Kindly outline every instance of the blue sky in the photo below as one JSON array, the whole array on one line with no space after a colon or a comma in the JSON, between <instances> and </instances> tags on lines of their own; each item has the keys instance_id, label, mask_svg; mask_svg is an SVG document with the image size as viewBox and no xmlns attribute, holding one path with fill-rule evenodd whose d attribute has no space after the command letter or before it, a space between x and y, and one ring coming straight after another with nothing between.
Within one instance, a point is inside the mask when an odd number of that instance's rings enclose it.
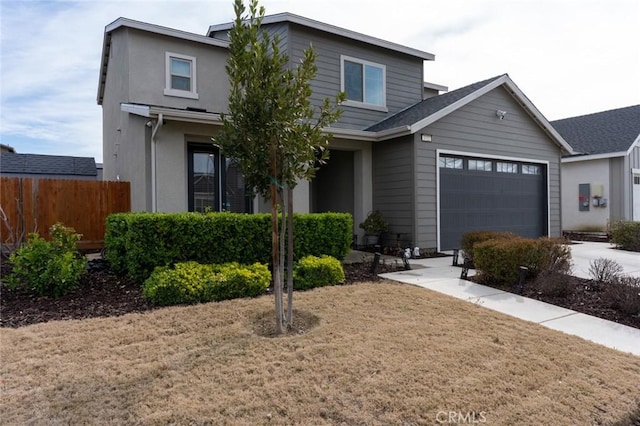
<instances>
[{"instance_id":1,"label":"blue sky","mask_svg":"<svg viewBox=\"0 0 640 426\"><path fill-rule=\"evenodd\" d=\"M286 11L433 53L437 59L425 65L425 80L453 89L506 72L549 120L581 115L640 103L640 0L396 0L392 2L378 0L262 1L268 15ZM101 107L95 103L104 27L120 16L204 35L209 25L229 21L233 18L232 0L180 0L32 1L0 0L0 143L12 146L20 153L90 156L102 161L102 140Z\"/></svg>"}]
</instances>

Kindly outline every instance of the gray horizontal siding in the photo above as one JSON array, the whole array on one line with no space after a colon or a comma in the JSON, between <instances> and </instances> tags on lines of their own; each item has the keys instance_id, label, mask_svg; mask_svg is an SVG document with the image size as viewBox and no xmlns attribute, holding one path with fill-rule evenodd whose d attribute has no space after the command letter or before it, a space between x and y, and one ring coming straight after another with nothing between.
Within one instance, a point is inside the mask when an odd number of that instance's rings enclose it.
<instances>
[{"instance_id":1,"label":"gray horizontal siding","mask_svg":"<svg viewBox=\"0 0 640 426\"><path fill-rule=\"evenodd\" d=\"M411 136L383 143L373 145L373 205L374 209L380 210L385 218L389 221L390 227L387 237L394 242L397 234L403 234L402 240L412 240L413 234L413 207L414 203L413 186L413 145Z\"/></svg>"},{"instance_id":2,"label":"gray horizontal siding","mask_svg":"<svg viewBox=\"0 0 640 426\"><path fill-rule=\"evenodd\" d=\"M640 169L640 147L635 147L631 152L629 158L630 162L630 166L631 168Z\"/></svg>"},{"instance_id":3,"label":"gray horizontal siding","mask_svg":"<svg viewBox=\"0 0 640 426\"><path fill-rule=\"evenodd\" d=\"M490 155L549 162L550 220L550 235L560 235L560 150L532 119L527 113L501 86L446 116L419 132L432 135L432 143L419 143L419 134L416 134L416 232L417 243L422 247L435 247L437 243L437 179L436 149L449 150L474 154L479 156ZM498 109L509 112L504 120L499 120L494 113Z\"/></svg>"},{"instance_id":4,"label":"gray horizontal siding","mask_svg":"<svg viewBox=\"0 0 640 426\"><path fill-rule=\"evenodd\" d=\"M342 38L315 30L301 27L294 24L289 27L289 53L293 64L297 63L302 56L304 50L312 44L318 56L316 62L318 69L316 77L312 84L312 102L319 105L325 97L333 98L340 90L340 56L344 55L385 65L386 69L386 95L388 112L383 112L348 106L343 107L343 115L341 121L334 126L339 127L361 129L381 120L402 109L421 100L422 95L423 63L421 59L393 52L353 40L346 41Z\"/></svg>"}]
</instances>

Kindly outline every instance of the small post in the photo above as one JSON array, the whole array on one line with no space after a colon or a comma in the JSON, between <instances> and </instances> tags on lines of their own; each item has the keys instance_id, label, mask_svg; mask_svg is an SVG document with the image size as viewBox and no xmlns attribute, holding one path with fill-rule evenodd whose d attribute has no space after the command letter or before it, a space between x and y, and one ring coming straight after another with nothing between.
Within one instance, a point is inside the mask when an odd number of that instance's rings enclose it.
<instances>
[{"instance_id":1,"label":"small post","mask_svg":"<svg viewBox=\"0 0 640 426\"><path fill-rule=\"evenodd\" d=\"M458 266L459 250L460 249L454 249L453 252L453 257L452 266Z\"/></svg>"},{"instance_id":2,"label":"small post","mask_svg":"<svg viewBox=\"0 0 640 426\"><path fill-rule=\"evenodd\" d=\"M467 279L468 277L468 272L470 268L471 264L470 260L465 258L463 265L463 268L461 272L460 279Z\"/></svg>"},{"instance_id":3,"label":"small post","mask_svg":"<svg viewBox=\"0 0 640 426\"><path fill-rule=\"evenodd\" d=\"M512 290L513 293L517 294L521 294L522 292L525 280L528 273L528 268L524 266L520 266L519 269L519 273L518 278Z\"/></svg>"},{"instance_id":4,"label":"small post","mask_svg":"<svg viewBox=\"0 0 640 426\"><path fill-rule=\"evenodd\" d=\"M370 270L372 274L376 274L377 266L378 266L381 255L381 253L379 252L375 252L373 262L371 266L371 270Z\"/></svg>"},{"instance_id":5,"label":"small post","mask_svg":"<svg viewBox=\"0 0 640 426\"><path fill-rule=\"evenodd\" d=\"M404 269L407 270L411 270L411 268L408 260L411 252L410 249L406 249L410 252L408 254L407 251L403 251L402 259L403 261Z\"/></svg>"}]
</instances>

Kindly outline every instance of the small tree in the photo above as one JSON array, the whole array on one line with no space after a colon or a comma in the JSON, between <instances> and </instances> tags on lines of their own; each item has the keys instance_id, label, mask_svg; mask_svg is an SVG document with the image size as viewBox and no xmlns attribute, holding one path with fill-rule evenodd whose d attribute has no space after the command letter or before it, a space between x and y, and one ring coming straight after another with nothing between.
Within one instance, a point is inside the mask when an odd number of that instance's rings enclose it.
<instances>
[{"instance_id":1,"label":"small tree","mask_svg":"<svg viewBox=\"0 0 640 426\"><path fill-rule=\"evenodd\" d=\"M318 163L323 164L328 158L327 145L332 135L323 132L323 128L338 120L341 113L335 106L345 99L340 92L333 103L328 97L317 110L312 105L310 99L312 93L310 82L315 76L317 69L315 62L317 55L311 46L305 50L300 62L295 68L291 67L288 55L280 52L280 41L277 34L271 37L267 31L260 31L265 12L264 7L258 7L258 0L252 0L249 6L250 16L245 15L246 9L242 0L234 0L234 8L236 17L230 33L229 58L226 68L231 87L229 98L229 113L222 115L223 128L215 139L224 153L236 163L243 172L246 182L255 192L271 201L272 233L272 255L276 321L276 333L282 333L284 324L283 305L284 235L287 227L289 235L289 272L292 268L293 253L292 190L300 179L312 180ZM288 322L292 323L292 280L289 279L289 291ZM282 213L282 228L279 233L278 206ZM286 193L287 203L283 202Z\"/></svg>"}]
</instances>

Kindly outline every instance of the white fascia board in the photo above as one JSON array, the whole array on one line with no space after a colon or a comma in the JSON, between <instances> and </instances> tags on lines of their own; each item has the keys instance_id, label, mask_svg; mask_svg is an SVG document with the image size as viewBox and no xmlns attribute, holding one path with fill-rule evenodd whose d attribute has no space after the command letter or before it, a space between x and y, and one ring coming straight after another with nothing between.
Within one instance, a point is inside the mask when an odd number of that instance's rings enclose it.
<instances>
[{"instance_id":1,"label":"white fascia board","mask_svg":"<svg viewBox=\"0 0 640 426\"><path fill-rule=\"evenodd\" d=\"M176 121L197 123L217 125L222 125L220 114L216 113L182 110L160 107L150 107L150 114L153 116L157 116L161 113L165 120L172 120Z\"/></svg>"},{"instance_id":2,"label":"white fascia board","mask_svg":"<svg viewBox=\"0 0 640 426\"><path fill-rule=\"evenodd\" d=\"M263 17L262 25L283 22L289 22L346 38L359 41L409 55L420 58L424 60L435 60L435 55L430 53L398 44L374 37L325 23L289 13L279 13L281 14L270 15ZM207 34L214 32L225 31L232 29L233 22L209 26Z\"/></svg>"},{"instance_id":3,"label":"white fascia board","mask_svg":"<svg viewBox=\"0 0 640 426\"><path fill-rule=\"evenodd\" d=\"M637 138L635 140L631 145L629 149L627 150L626 155L630 155L634 148L639 147L640 147L640 133Z\"/></svg>"},{"instance_id":4,"label":"white fascia board","mask_svg":"<svg viewBox=\"0 0 640 426\"><path fill-rule=\"evenodd\" d=\"M150 107L146 105L141 105L122 103L121 106L121 111L140 116L148 118L151 117L150 111Z\"/></svg>"},{"instance_id":5,"label":"white fascia board","mask_svg":"<svg viewBox=\"0 0 640 426\"><path fill-rule=\"evenodd\" d=\"M380 141L392 139L401 136L409 135L413 133L411 126L402 126L382 131L376 132L377 137Z\"/></svg>"},{"instance_id":6,"label":"white fascia board","mask_svg":"<svg viewBox=\"0 0 640 426\"><path fill-rule=\"evenodd\" d=\"M616 152L612 153L607 153L588 155L578 155L570 157L563 157L561 160L562 163L568 163L584 161L603 159L622 157L629 155L625 152Z\"/></svg>"},{"instance_id":7,"label":"white fascia board","mask_svg":"<svg viewBox=\"0 0 640 426\"><path fill-rule=\"evenodd\" d=\"M448 87L446 86L424 81L423 84L423 88L425 88L439 91L444 92L448 92Z\"/></svg>"},{"instance_id":8,"label":"white fascia board","mask_svg":"<svg viewBox=\"0 0 640 426\"><path fill-rule=\"evenodd\" d=\"M105 33L110 33L118 28L123 27L133 28L139 30L167 36L196 42L228 49L229 43L219 39L212 38L202 35L188 32L171 28L143 22L121 17L105 27Z\"/></svg>"},{"instance_id":9,"label":"white fascia board","mask_svg":"<svg viewBox=\"0 0 640 426\"><path fill-rule=\"evenodd\" d=\"M366 131L362 130L350 129L327 127L325 127L321 130L325 133L329 133L338 138L343 139L356 140L369 141L373 142L378 140L377 135L375 132Z\"/></svg>"}]
</instances>

